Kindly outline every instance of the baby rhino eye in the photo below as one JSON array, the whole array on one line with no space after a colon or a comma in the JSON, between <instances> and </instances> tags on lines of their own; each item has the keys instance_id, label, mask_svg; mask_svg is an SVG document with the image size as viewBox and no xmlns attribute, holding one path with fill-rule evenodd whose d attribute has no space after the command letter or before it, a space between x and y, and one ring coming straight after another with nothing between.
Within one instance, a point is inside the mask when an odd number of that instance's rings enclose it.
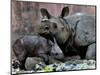
<instances>
[{"instance_id":1,"label":"baby rhino eye","mask_svg":"<svg viewBox=\"0 0 100 75\"><path fill-rule=\"evenodd\" d=\"M53 23L53 28L57 29L55 28L57 28L57 24L55 23Z\"/></svg>"}]
</instances>

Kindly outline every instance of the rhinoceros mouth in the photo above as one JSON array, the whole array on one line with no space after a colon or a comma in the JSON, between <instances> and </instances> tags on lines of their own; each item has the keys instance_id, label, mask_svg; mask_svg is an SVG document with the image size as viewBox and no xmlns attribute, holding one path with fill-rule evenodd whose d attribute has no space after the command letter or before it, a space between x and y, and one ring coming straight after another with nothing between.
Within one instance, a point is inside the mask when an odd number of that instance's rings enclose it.
<instances>
[{"instance_id":1,"label":"rhinoceros mouth","mask_svg":"<svg viewBox=\"0 0 100 75\"><path fill-rule=\"evenodd\" d=\"M58 43L63 44L67 41L70 35L70 33L69 32L61 31L63 32L60 31L55 34L55 38L57 39Z\"/></svg>"}]
</instances>

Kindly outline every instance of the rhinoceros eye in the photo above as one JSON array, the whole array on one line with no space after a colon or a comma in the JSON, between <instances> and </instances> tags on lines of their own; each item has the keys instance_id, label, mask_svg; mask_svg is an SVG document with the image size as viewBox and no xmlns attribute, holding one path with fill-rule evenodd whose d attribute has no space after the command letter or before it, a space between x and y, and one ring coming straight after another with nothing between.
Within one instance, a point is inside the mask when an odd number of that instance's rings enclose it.
<instances>
[{"instance_id":1,"label":"rhinoceros eye","mask_svg":"<svg viewBox=\"0 0 100 75\"><path fill-rule=\"evenodd\" d=\"M57 24L55 23L53 23L53 28L57 29L55 28L57 28Z\"/></svg>"}]
</instances>

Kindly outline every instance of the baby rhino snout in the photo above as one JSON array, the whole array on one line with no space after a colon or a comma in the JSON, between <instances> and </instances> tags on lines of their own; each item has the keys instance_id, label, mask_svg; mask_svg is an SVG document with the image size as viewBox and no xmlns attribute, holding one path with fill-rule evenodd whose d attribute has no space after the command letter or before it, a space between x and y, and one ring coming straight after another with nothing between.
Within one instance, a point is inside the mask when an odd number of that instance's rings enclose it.
<instances>
[{"instance_id":1,"label":"baby rhino snout","mask_svg":"<svg viewBox=\"0 0 100 75\"><path fill-rule=\"evenodd\" d=\"M56 59L60 59L64 58L64 55L62 51L56 43L55 46L52 48L51 55L53 57Z\"/></svg>"},{"instance_id":2,"label":"baby rhino snout","mask_svg":"<svg viewBox=\"0 0 100 75\"><path fill-rule=\"evenodd\" d=\"M61 53L52 53L52 56L56 59L63 59L64 57L65 56Z\"/></svg>"}]
</instances>

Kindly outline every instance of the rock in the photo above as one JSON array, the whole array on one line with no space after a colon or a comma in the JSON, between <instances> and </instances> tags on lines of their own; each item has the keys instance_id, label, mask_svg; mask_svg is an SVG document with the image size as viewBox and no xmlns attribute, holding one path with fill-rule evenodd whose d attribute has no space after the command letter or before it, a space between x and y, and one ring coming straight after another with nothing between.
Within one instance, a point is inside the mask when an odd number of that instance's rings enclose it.
<instances>
[{"instance_id":1,"label":"rock","mask_svg":"<svg viewBox=\"0 0 100 75\"><path fill-rule=\"evenodd\" d=\"M44 61L40 58L36 57L29 57L26 59L25 66L26 70L30 70L34 69L36 63L37 65L39 62L43 62Z\"/></svg>"},{"instance_id":2,"label":"rock","mask_svg":"<svg viewBox=\"0 0 100 75\"><path fill-rule=\"evenodd\" d=\"M42 69L46 66L43 62L39 62L41 63L35 65L34 68L34 70L44 70Z\"/></svg>"},{"instance_id":3,"label":"rock","mask_svg":"<svg viewBox=\"0 0 100 75\"><path fill-rule=\"evenodd\" d=\"M61 72L62 70L62 66L58 66L56 69L56 71L57 71Z\"/></svg>"},{"instance_id":4,"label":"rock","mask_svg":"<svg viewBox=\"0 0 100 75\"><path fill-rule=\"evenodd\" d=\"M52 64L56 63L60 63L62 62L58 60L53 58L54 57L49 56L49 63Z\"/></svg>"},{"instance_id":5,"label":"rock","mask_svg":"<svg viewBox=\"0 0 100 75\"><path fill-rule=\"evenodd\" d=\"M56 71L65 71L72 70L70 69L74 66L72 64L68 65L67 65L64 63L60 65L56 68Z\"/></svg>"}]
</instances>

